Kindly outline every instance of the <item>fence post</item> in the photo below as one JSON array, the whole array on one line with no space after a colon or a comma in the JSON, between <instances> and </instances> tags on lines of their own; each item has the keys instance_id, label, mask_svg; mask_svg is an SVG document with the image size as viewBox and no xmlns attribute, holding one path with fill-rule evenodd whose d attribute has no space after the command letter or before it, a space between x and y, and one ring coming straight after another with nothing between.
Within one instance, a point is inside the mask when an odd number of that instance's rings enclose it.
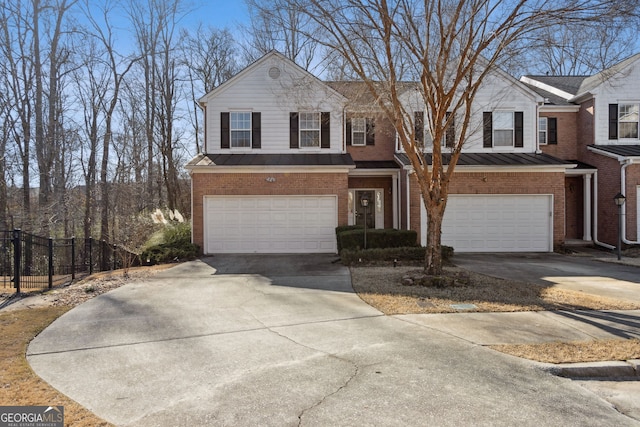
<instances>
[{"instance_id":1,"label":"fence post","mask_svg":"<svg viewBox=\"0 0 640 427\"><path fill-rule=\"evenodd\" d=\"M88 242L89 266L89 274L91 275L93 272L93 262L92 251L93 253L92 244L92 240L94 240L90 237L88 238ZM86 239L85 242L85 251L87 251L86 246Z\"/></svg>"},{"instance_id":2,"label":"fence post","mask_svg":"<svg viewBox=\"0 0 640 427\"><path fill-rule=\"evenodd\" d=\"M21 248L21 229L14 229L12 242L14 247L14 285L16 289L16 293L20 295L20 280L21 256Z\"/></svg>"},{"instance_id":3,"label":"fence post","mask_svg":"<svg viewBox=\"0 0 640 427\"><path fill-rule=\"evenodd\" d=\"M75 263L75 237L71 237L71 267L72 271L71 276L72 280L75 280L75 274L76 270Z\"/></svg>"},{"instance_id":4,"label":"fence post","mask_svg":"<svg viewBox=\"0 0 640 427\"><path fill-rule=\"evenodd\" d=\"M53 239L49 237L48 242L48 285L49 289L51 289L53 284L54 262L53 264Z\"/></svg>"},{"instance_id":5,"label":"fence post","mask_svg":"<svg viewBox=\"0 0 640 427\"><path fill-rule=\"evenodd\" d=\"M113 269L111 270L116 270L117 264L117 246L115 243L113 246Z\"/></svg>"}]
</instances>

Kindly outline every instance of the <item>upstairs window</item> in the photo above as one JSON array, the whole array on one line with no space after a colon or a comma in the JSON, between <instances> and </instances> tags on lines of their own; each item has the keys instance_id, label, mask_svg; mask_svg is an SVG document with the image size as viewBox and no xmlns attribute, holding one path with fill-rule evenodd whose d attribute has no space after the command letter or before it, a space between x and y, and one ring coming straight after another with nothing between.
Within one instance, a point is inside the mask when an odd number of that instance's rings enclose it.
<instances>
[{"instance_id":1,"label":"upstairs window","mask_svg":"<svg viewBox=\"0 0 640 427\"><path fill-rule=\"evenodd\" d=\"M294 149L303 148L330 148L330 112L290 112L290 148Z\"/></svg>"},{"instance_id":2,"label":"upstairs window","mask_svg":"<svg viewBox=\"0 0 640 427\"><path fill-rule=\"evenodd\" d=\"M303 112L299 114L299 121L300 143L300 148L320 147L320 113L315 113Z\"/></svg>"},{"instance_id":3,"label":"upstairs window","mask_svg":"<svg viewBox=\"0 0 640 427\"><path fill-rule=\"evenodd\" d=\"M503 111L483 112L483 147L487 148L498 147L515 147L519 148L524 146L523 119L523 112Z\"/></svg>"},{"instance_id":4,"label":"upstairs window","mask_svg":"<svg viewBox=\"0 0 640 427\"><path fill-rule=\"evenodd\" d=\"M362 146L366 145L366 118L351 118L351 144L354 146Z\"/></svg>"},{"instance_id":5,"label":"upstairs window","mask_svg":"<svg viewBox=\"0 0 640 427\"><path fill-rule=\"evenodd\" d=\"M609 140L626 139L639 139L639 127L640 105L637 103L629 103L609 104Z\"/></svg>"},{"instance_id":6,"label":"upstairs window","mask_svg":"<svg viewBox=\"0 0 640 427\"><path fill-rule=\"evenodd\" d=\"M639 104L619 104L618 112L619 128L619 138L624 139L638 139L638 130L639 108Z\"/></svg>"},{"instance_id":7,"label":"upstairs window","mask_svg":"<svg viewBox=\"0 0 640 427\"><path fill-rule=\"evenodd\" d=\"M506 146L509 147L513 146L514 136L514 116L513 112L497 111L493 113L493 147L502 147Z\"/></svg>"},{"instance_id":8,"label":"upstairs window","mask_svg":"<svg viewBox=\"0 0 640 427\"><path fill-rule=\"evenodd\" d=\"M231 148L247 148L251 147L251 112L230 112L230 142Z\"/></svg>"},{"instance_id":9,"label":"upstairs window","mask_svg":"<svg viewBox=\"0 0 640 427\"><path fill-rule=\"evenodd\" d=\"M557 119L550 117L539 117L538 121L539 125L538 130L538 140L540 145L550 145L557 144Z\"/></svg>"},{"instance_id":10,"label":"upstairs window","mask_svg":"<svg viewBox=\"0 0 640 427\"><path fill-rule=\"evenodd\" d=\"M220 112L220 148L224 149L237 148L252 148L254 149L261 148L261 112L245 112L236 111L232 112Z\"/></svg>"}]
</instances>

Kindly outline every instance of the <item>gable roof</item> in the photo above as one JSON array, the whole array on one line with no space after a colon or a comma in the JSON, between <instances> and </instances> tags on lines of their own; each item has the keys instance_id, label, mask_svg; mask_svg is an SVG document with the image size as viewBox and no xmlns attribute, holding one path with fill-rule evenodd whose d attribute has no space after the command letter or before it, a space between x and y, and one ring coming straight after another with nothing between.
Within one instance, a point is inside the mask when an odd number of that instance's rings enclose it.
<instances>
[{"instance_id":1,"label":"gable roof","mask_svg":"<svg viewBox=\"0 0 640 427\"><path fill-rule=\"evenodd\" d=\"M314 81L326 87L337 96L344 99L344 96L311 73L300 66L276 50L272 50L247 66L239 72L197 100L200 105L206 102L206 98L213 96L219 92L232 85L253 70L259 67L264 63L274 58L279 61L284 62L292 66L294 70L309 77Z\"/></svg>"},{"instance_id":2,"label":"gable roof","mask_svg":"<svg viewBox=\"0 0 640 427\"><path fill-rule=\"evenodd\" d=\"M614 65L596 74L585 79L580 86L573 99L576 100L585 96L609 79L632 65L640 59L640 53L637 53Z\"/></svg>"},{"instance_id":3,"label":"gable roof","mask_svg":"<svg viewBox=\"0 0 640 427\"><path fill-rule=\"evenodd\" d=\"M556 76L526 75L521 77L520 81L529 87L543 97L546 105L568 105L572 104L569 100L573 98L578 91L580 86L587 76Z\"/></svg>"}]
</instances>

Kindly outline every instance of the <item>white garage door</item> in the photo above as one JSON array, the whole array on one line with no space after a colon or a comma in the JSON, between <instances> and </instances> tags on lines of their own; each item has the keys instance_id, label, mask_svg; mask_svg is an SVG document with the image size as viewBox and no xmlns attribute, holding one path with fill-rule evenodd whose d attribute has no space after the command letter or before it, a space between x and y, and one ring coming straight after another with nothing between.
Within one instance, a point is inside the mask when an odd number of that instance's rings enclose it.
<instances>
[{"instance_id":1,"label":"white garage door","mask_svg":"<svg viewBox=\"0 0 640 427\"><path fill-rule=\"evenodd\" d=\"M335 228L337 224L337 196L207 196L204 203L205 241L204 253L336 253Z\"/></svg>"},{"instance_id":2,"label":"white garage door","mask_svg":"<svg viewBox=\"0 0 640 427\"><path fill-rule=\"evenodd\" d=\"M552 195L450 195L448 201L442 228L442 244L453 247L456 252L548 252L553 250L552 231ZM423 241L426 245L426 211L423 206Z\"/></svg>"}]
</instances>

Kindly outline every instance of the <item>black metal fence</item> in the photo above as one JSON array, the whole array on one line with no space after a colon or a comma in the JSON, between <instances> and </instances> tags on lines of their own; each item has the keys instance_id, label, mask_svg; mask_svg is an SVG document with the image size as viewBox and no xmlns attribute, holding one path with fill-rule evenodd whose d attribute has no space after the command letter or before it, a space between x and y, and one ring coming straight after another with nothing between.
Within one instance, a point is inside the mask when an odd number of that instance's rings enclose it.
<instances>
[{"instance_id":1,"label":"black metal fence","mask_svg":"<svg viewBox=\"0 0 640 427\"><path fill-rule=\"evenodd\" d=\"M73 238L61 239L45 238L18 230L11 231L0 231L0 290L14 288L16 293L26 290L39 290L49 288L73 280L79 275L91 274L95 272L119 269L139 265L139 259L137 255L115 245L91 238L85 239L78 244L78 239Z\"/></svg>"}]
</instances>

